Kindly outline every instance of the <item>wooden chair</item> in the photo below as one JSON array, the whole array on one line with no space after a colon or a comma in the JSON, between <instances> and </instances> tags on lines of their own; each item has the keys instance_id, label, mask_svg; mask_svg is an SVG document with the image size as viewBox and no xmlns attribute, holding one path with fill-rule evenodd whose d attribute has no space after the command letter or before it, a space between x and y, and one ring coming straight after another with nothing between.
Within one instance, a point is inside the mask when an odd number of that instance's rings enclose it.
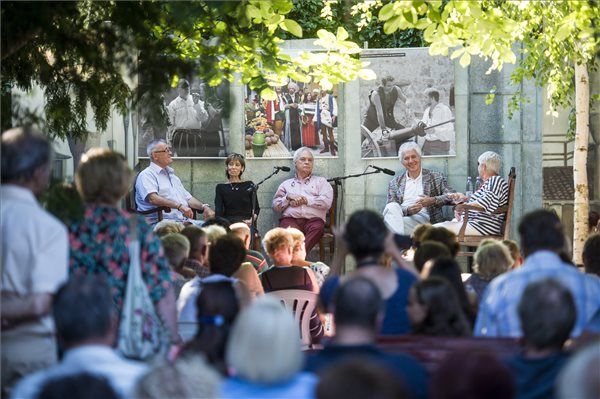
<instances>
[{"instance_id":1,"label":"wooden chair","mask_svg":"<svg viewBox=\"0 0 600 399\"><path fill-rule=\"evenodd\" d=\"M161 206L149 209L150 210L142 211L137 209L136 198L136 188L137 174L131 189L127 194L125 198L125 207L128 212L138 214L144 215L144 216L156 214L158 222L163 219L163 212L167 213L171 212L171 208Z\"/></svg>"},{"instance_id":2,"label":"wooden chair","mask_svg":"<svg viewBox=\"0 0 600 399\"><path fill-rule=\"evenodd\" d=\"M458 243L462 246L467 247L467 250L459 251L458 256L465 256L472 257L475 253L474 248L476 249L480 243L485 239L507 240L509 237L515 186L516 174L515 167L512 166L508 177L508 201L507 205L499 208L493 214L504 214L505 216L503 226L500 235L477 236L471 235L465 235L465 232L469 218L469 210L475 210L476 208L465 204L465 212L463 218L463 225L462 225L458 235Z\"/></svg>"},{"instance_id":3,"label":"wooden chair","mask_svg":"<svg viewBox=\"0 0 600 399\"><path fill-rule=\"evenodd\" d=\"M293 313L294 317L300 328L300 332L301 342L304 349L312 348L310 329L310 322L311 316L316 307L318 299L318 294L310 291L304 290L288 289L290 290L284 290L272 291L266 295L271 295L279 299L282 305Z\"/></svg>"},{"instance_id":4,"label":"wooden chair","mask_svg":"<svg viewBox=\"0 0 600 399\"><path fill-rule=\"evenodd\" d=\"M332 185L333 191L333 197L332 204L327 214L324 229L323 235L319 241L319 258L321 262L325 262L325 246L328 242L329 246L329 251L330 257L333 257L334 252L335 248L335 238L333 229L336 224L336 213L337 205L338 189L338 185L334 184Z\"/></svg>"}]
</instances>

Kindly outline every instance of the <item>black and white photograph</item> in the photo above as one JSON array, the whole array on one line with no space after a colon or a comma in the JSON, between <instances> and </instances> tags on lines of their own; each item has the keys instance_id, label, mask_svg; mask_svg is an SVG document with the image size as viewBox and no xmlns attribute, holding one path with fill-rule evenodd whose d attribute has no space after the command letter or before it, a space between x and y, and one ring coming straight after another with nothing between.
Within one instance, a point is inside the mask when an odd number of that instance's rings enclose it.
<instances>
[{"instance_id":1,"label":"black and white photograph","mask_svg":"<svg viewBox=\"0 0 600 399\"><path fill-rule=\"evenodd\" d=\"M454 64L450 57L428 55L428 48L405 48L407 49L365 50L361 53L361 60L370 62L369 68L377 73L377 79L373 81L360 80L361 142L361 158L372 158L396 157L401 144L408 141L416 141L420 146L424 156L456 156L456 149L454 91Z\"/></svg>"},{"instance_id":2,"label":"black and white photograph","mask_svg":"<svg viewBox=\"0 0 600 399\"><path fill-rule=\"evenodd\" d=\"M197 78L180 78L176 86L162 95L159 105L154 105L142 96L139 107L138 153L140 158L146 157L146 147L150 141L163 138L172 149L174 158L219 158L226 157L229 141L229 126L230 94L228 81L212 88L205 82Z\"/></svg>"}]
</instances>

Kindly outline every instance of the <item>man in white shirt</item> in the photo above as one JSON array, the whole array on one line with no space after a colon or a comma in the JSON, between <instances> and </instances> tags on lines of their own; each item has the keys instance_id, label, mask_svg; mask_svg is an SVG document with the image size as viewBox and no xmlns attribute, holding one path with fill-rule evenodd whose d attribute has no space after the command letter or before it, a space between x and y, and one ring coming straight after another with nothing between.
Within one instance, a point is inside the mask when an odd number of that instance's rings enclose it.
<instances>
[{"instance_id":1,"label":"man in white shirt","mask_svg":"<svg viewBox=\"0 0 600 399\"><path fill-rule=\"evenodd\" d=\"M196 96L190 96L190 84L186 79L181 79L178 85L178 97L171 101L167 108L170 124L166 140L170 143L175 131L179 129L195 129L200 130L201 124L207 120L209 116L204 106L204 103L197 94Z\"/></svg>"},{"instance_id":2,"label":"man in white shirt","mask_svg":"<svg viewBox=\"0 0 600 399\"><path fill-rule=\"evenodd\" d=\"M423 146L423 155L448 155L456 152L452 145L454 140L454 131L453 114L449 107L444 104L439 102L439 90L432 88L427 88L424 93L428 98L428 106L423 115L422 123L428 126L441 125L434 128L427 129Z\"/></svg>"},{"instance_id":3,"label":"man in white shirt","mask_svg":"<svg viewBox=\"0 0 600 399\"><path fill-rule=\"evenodd\" d=\"M10 396L16 399L31 399L36 398L43 385L51 379L78 374L83 372L106 378L114 390L122 397L131 397L132 391L138 378L148 371L147 365L122 358L113 348L117 336L118 324L118 317L115 313L109 288L105 281L91 276L73 278L58 290L53 303L53 314L58 336L66 349L62 361L57 365L30 375L19 382Z\"/></svg>"},{"instance_id":4,"label":"man in white shirt","mask_svg":"<svg viewBox=\"0 0 600 399\"><path fill-rule=\"evenodd\" d=\"M442 210L443 205L452 203L454 196L454 191L448 184L445 177L442 173L422 168L421 163L421 150L418 144L414 142L408 142L401 145L399 152L399 158L406 171L389 182L387 204L383 211L384 221L390 230L396 233L410 235L417 225L424 223L436 223L444 221Z\"/></svg>"},{"instance_id":5,"label":"man in white shirt","mask_svg":"<svg viewBox=\"0 0 600 399\"><path fill-rule=\"evenodd\" d=\"M171 149L164 140L155 140L148 145L147 152L152 163L138 175L135 185L136 189L136 203L139 210L146 210L160 206L172 208L171 212L165 213L163 218L190 223L197 223L194 219L193 209L203 210L204 219L214 217L214 211L210 207L194 197L184 188L179 178L175 175L174 171L170 166L173 162ZM149 223L157 223L157 218L149 218Z\"/></svg>"},{"instance_id":6,"label":"man in white shirt","mask_svg":"<svg viewBox=\"0 0 600 399\"><path fill-rule=\"evenodd\" d=\"M2 389L6 390L17 380L28 374L53 365L57 360L57 349L54 334L55 329L50 315L52 296L68 276L68 237L66 227L56 218L41 208L36 199L47 187L52 166L52 149L46 137L30 128L15 128L3 133L1 141L1 175L0 198L1 210L0 223L2 231L1 240L1 305L2 327L1 331Z\"/></svg>"}]
</instances>

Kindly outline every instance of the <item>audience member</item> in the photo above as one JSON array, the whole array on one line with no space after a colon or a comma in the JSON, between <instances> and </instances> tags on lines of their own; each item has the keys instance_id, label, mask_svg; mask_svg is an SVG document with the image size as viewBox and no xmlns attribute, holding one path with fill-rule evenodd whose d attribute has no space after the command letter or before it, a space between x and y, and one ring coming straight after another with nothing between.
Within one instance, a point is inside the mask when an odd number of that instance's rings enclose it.
<instances>
[{"instance_id":1,"label":"audience member","mask_svg":"<svg viewBox=\"0 0 600 399\"><path fill-rule=\"evenodd\" d=\"M178 358L172 363L164 363L155 368L141 378L135 388L135 398L144 399L165 399L169 398L178 399L215 399L220 398L219 393L219 387L221 383L221 376L211 367L210 367L202 357L195 357L193 358Z\"/></svg>"},{"instance_id":2,"label":"audience member","mask_svg":"<svg viewBox=\"0 0 600 399\"><path fill-rule=\"evenodd\" d=\"M556 383L557 393L558 399L595 399L600 398L600 339L596 339L587 346L576 353L570 358L559 374Z\"/></svg>"},{"instance_id":3,"label":"audience member","mask_svg":"<svg viewBox=\"0 0 600 399\"><path fill-rule=\"evenodd\" d=\"M204 286L209 283L220 282L229 282L234 284L242 303L246 303L249 294L245 285L232 275L239 270L245 255L245 249L240 239L232 235L227 234L217 239L211 246L209 254L210 275L202 279L197 276L185 283L182 288L180 296L177 303L178 317L179 322L194 322L198 320L196 304L197 298Z\"/></svg>"},{"instance_id":4,"label":"audience member","mask_svg":"<svg viewBox=\"0 0 600 399\"><path fill-rule=\"evenodd\" d=\"M489 353L469 348L458 350L447 355L433 375L430 391L431 398L440 399L514 399L516 390L514 382L508 367Z\"/></svg>"},{"instance_id":5,"label":"audience member","mask_svg":"<svg viewBox=\"0 0 600 399\"><path fill-rule=\"evenodd\" d=\"M205 230L207 240L209 245L213 245L216 241L219 238L223 236L228 234L226 229L222 226L215 224L210 224L207 226L203 227L204 232Z\"/></svg>"},{"instance_id":6,"label":"audience member","mask_svg":"<svg viewBox=\"0 0 600 399\"><path fill-rule=\"evenodd\" d=\"M314 158L310 149L306 147L301 147L295 151L293 158L295 169L295 176L284 181L278 188L272 202L272 210L281 214L279 227L295 227L304 233L306 238L306 251L309 252L319 241L323 234L326 215L332 205L333 197L333 189L324 177L313 175Z\"/></svg>"},{"instance_id":7,"label":"audience member","mask_svg":"<svg viewBox=\"0 0 600 399\"><path fill-rule=\"evenodd\" d=\"M127 284L130 261L129 245L134 230L140 243L140 269L149 294L172 342L178 342L174 291L168 261L164 256L160 240L153 234L152 229L141 216L129 214L118 207L118 203L129 190L133 174L123 155L108 149L94 148L84 154L78 167L75 178L77 188L86 205L84 219L70 226L70 261L69 266L71 275L93 275L105 277L111 289L114 305L121 316Z\"/></svg>"},{"instance_id":8,"label":"audience member","mask_svg":"<svg viewBox=\"0 0 600 399\"><path fill-rule=\"evenodd\" d=\"M600 307L600 279L596 276L584 274L571 265L562 261L559 255L565 245L565 238L560 220L554 213L546 210L538 210L525 214L518 226L525 261L522 267L500 275L489 284L481 301L474 334L484 336L508 336L517 337L521 335L521 329L517 313L517 307L524 289L529 283L546 278L554 278L567 287L574 297L578 316L571 336L578 336L582 331L586 323Z\"/></svg>"},{"instance_id":9,"label":"audience member","mask_svg":"<svg viewBox=\"0 0 600 399\"><path fill-rule=\"evenodd\" d=\"M68 241L67 230L61 222L42 208L36 199L48 186L52 163L52 149L47 139L40 133L29 128L14 128L3 133L1 139L1 164L0 211L2 271L1 288L1 383L3 391L7 390L19 379L28 374L55 364L57 360L57 348L54 335L55 329L50 316L52 296L67 278L68 254Z\"/></svg>"},{"instance_id":10,"label":"audience member","mask_svg":"<svg viewBox=\"0 0 600 399\"><path fill-rule=\"evenodd\" d=\"M225 363L225 349L232 325L240 309L240 304L234 287L230 281L206 283L196 300L198 329L193 338L183 348L180 356L187 357L202 354L208 363L224 376L228 375Z\"/></svg>"},{"instance_id":11,"label":"audience member","mask_svg":"<svg viewBox=\"0 0 600 399\"><path fill-rule=\"evenodd\" d=\"M225 218L223 217L218 216L214 216L206 220L204 224L203 223L203 227L207 227L212 226L214 225L219 226L225 229L226 233L230 233L230 228L231 222Z\"/></svg>"},{"instance_id":12,"label":"audience member","mask_svg":"<svg viewBox=\"0 0 600 399\"><path fill-rule=\"evenodd\" d=\"M598 227L600 223L600 215L598 212L591 210L590 212L589 210L588 224L589 234L591 234L599 232Z\"/></svg>"},{"instance_id":13,"label":"audience member","mask_svg":"<svg viewBox=\"0 0 600 399\"><path fill-rule=\"evenodd\" d=\"M438 242L446 246L450 253L453 259L456 257L461 246L458 244L457 237L455 233L443 227L432 226L423 233L422 238L422 242L429 241L433 241Z\"/></svg>"},{"instance_id":14,"label":"audience member","mask_svg":"<svg viewBox=\"0 0 600 399\"><path fill-rule=\"evenodd\" d=\"M305 370L323 375L334 365L358 358L367 358L378 364L385 366L396 374L396 379L400 378L412 393L411 397L420 398L427 398L427 376L425 368L410 356L399 354L395 355L384 353L375 346L376 339L383 316L384 308L384 302L378 289L372 281L362 277L355 277L347 280L336 291L334 302L335 335L330 342L326 343L323 350L316 352L307 358Z\"/></svg>"},{"instance_id":15,"label":"audience member","mask_svg":"<svg viewBox=\"0 0 600 399\"><path fill-rule=\"evenodd\" d=\"M280 304L279 300L265 295L241 311L234 323L226 348L226 362L233 375L222 386L220 398L254 397L259 398L313 398L317 380L313 374L301 372L303 357L300 346L299 328L291 313Z\"/></svg>"},{"instance_id":16,"label":"audience member","mask_svg":"<svg viewBox=\"0 0 600 399\"><path fill-rule=\"evenodd\" d=\"M521 251L516 241L512 240L503 240L501 243L507 247L511 255L513 262L509 269L510 271L519 267L523 264L524 260L521 254Z\"/></svg>"},{"instance_id":17,"label":"audience member","mask_svg":"<svg viewBox=\"0 0 600 399\"><path fill-rule=\"evenodd\" d=\"M189 255L190 244L187 238L181 234L177 233L171 233L161 237L161 242L164 249L165 255L169 262L172 272L174 293L176 298L178 298L182 287L184 283L195 276L195 271L184 266L185 261Z\"/></svg>"},{"instance_id":18,"label":"audience member","mask_svg":"<svg viewBox=\"0 0 600 399\"><path fill-rule=\"evenodd\" d=\"M483 240L480 244L474 256L475 260L474 273L465 280L465 288L476 295L477 304L481 298L485 289L491 280L508 270L513 263L513 259L508 250L501 242L494 240Z\"/></svg>"},{"instance_id":19,"label":"audience member","mask_svg":"<svg viewBox=\"0 0 600 399\"><path fill-rule=\"evenodd\" d=\"M583 259L584 269L586 273L595 275L600 277L600 233L596 233L589 236L586 241L584 245L583 254Z\"/></svg>"},{"instance_id":20,"label":"audience member","mask_svg":"<svg viewBox=\"0 0 600 399\"><path fill-rule=\"evenodd\" d=\"M148 369L145 364L124 359L117 354L113 348L117 335L118 317L115 313L108 285L102 279L91 277L71 278L55 295L53 303L53 315L58 337L65 351L62 361L57 365L30 375L19 382L12 393L12 397L16 399L36 398L43 385L51 379L74 375L85 372L107 378L111 385L120 396L129 396L136 381Z\"/></svg>"},{"instance_id":21,"label":"audience member","mask_svg":"<svg viewBox=\"0 0 600 399\"><path fill-rule=\"evenodd\" d=\"M263 242L264 248L273 262L273 267L262 273L260 277L265 292L269 292L281 290L303 290L318 293L319 287L314 274L311 268L292 265L292 261L293 241L292 236L288 230L280 227L276 227L266 233ZM310 323L310 332L313 343L317 343L324 334L324 330L320 319L318 313L315 308L311 316Z\"/></svg>"},{"instance_id":22,"label":"audience member","mask_svg":"<svg viewBox=\"0 0 600 399\"><path fill-rule=\"evenodd\" d=\"M214 212L205 204L190 194L183 186L181 181L170 166L173 162L171 148L164 140L160 139L149 142L147 149L147 154L151 162L149 166L140 172L135 182L136 192L136 202L138 209L143 211L159 206L171 207L171 212L164 213L163 218L182 222L194 222L194 213L192 208L203 211L204 217L206 219L214 216ZM149 217L148 222L157 223L156 218Z\"/></svg>"},{"instance_id":23,"label":"audience member","mask_svg":"<svg viewBox=\"0 0 600 399\"><path fill-rule=\"evenodd\" d=\"M70 375L49 380L41 389L35 399L59 399L70 398L101 399L122 399L114 390L105 378L86 373L79 373L81 374Z\"/></svg>"},{"instance_id":24,"label":"audience member","mask_svg":"<svg viewBox=\"0 0 600 399\"><path fill-rule=\"evenodd\" d=\"M421 147L416 142L410 141L401 145L398 151L399 160L404 168L405 172L393 178L388 185L387 203L383 211L384 220L389 229L395 233L410 235L419 224L431 222L432 224L445 221L442 210L443 205L452 204L454 189L448 185L446 178L442 173L422 168L421 163Z\"/></svg>"},{"instance_id":25,"label":"audience member","mask_svg":"<svg viewBox=\"0 0 600 399\"><path fill-rule=\"evenodd\" d=\"M208 265L208 242L206 233L202 228L192 225L188 225L181 232L188 240L190 244L189 257L185 260L184 265L185 268L194 270L196 276L203 278L209 275L210 271Z\"/></svg>"},{"instance_id":26,"label":"audience member","mask_svg":"<svg viewBox=\"0 0 600 399\"><path fill-rule=\"evenodd\" d=\"M509 364L516 382L518 399L550 399L555 397L555 382L560 371L567 360L567 354L563 351L563 347L566 342L575 323L576 313L576 308L574 300L569 290L557 281L552 279L546 279L531 283L525 288L518 306L518 313L523 333L523 352L512 359Z\"/></svg>"},{"instance_id":27,"label":"audience member","mask_svg":"<svg viewBox=\"0 0 600 399\"><path fill-rule=\"evenodd\" d=\"M425 265L438 259L447 258L451 258L451 254L447 247L443 244L439 242L435 241L422 241L416 250L414 256L413 261L415 267L421 274L425 268ZM429 268L432 266L428 266Z\"/></svg>"},{"instance_id":28,"label":"audience member","mask_svg":"<svg viewBox=\"0 0 600 399\"><path fill-rule=\"evenodd\" d=\"M383 321L379 333L387 335L408 333L410 329L406 310L409 288L418 279L413 273L401 267L391 268L381 265L380 260L385 251L390 251L391 245L395 246L392 233L388 231L381 215L369 210L361 210L353 213L346 224L344 232L340 235L336 244L336 259L343 259L348 252L355 258L357 269L343 276L328 277L321 290L321 302L327 311L333 302L333 296L340 283L353 276L363 276L373 281L380 291L385 301L385 309ZM335 258L333 270L337 270ZM399 265L403 265L402 260L397 259Z\"/></svg>"},{"instance_id":29,"label":"audience member","mask_svg":"<svg viewBox=\"0 0 600 399\"><path fill-rule=\"evenodd\" d=\"M329 368L322 374L316 389L316 399L362 398L393 399L406 399L414 397L409 395L405 387L397 377L390 369L379 363L375 362L370 359L356 359L354 360L344 361Z\"/></svg>"},{"instance_id":30,"label":"audience member","mask_svg":"<svg viewBox=\"0 0 600 399\"><path fill-rule=\"evenodd\" d=\"M165 219L160 221L154 225L153 230L157 236L162 237L168 234L179 233L183 230L185 226L181 223L171 220Z\"/></svg>"},{"instance_id":31,"label":"audience member","mask_svg":"<svg viewBox=\"0 0 600 399\"><path fill-rule=\"evenodd\" d=\"M306 260L307 253L306 251L304 234L299 230L290 226L287 230L288 230L293 240L292 262L291 263L296 266L308 267L313 271L319 286L322 286L330 271L330 267L320 261L314 262L310 262Z\"/></svg>"},{"instance_id":32,"label":"audience member","mask_svg":"<svg viewBox=\"0 0 600 399\"><path fill-rule=\"evenodd\" d=\"M446 279L439 277L430 277L414 284L410 291L409 302L407 309L412 327L412 333L416 335L441 336L471 336L471 330L467 319L460 305L455 291Z\"/></svg>"},{"instance_id":33,"label":"audience member","mask_svg":"<svg viewBox=\"0 0 600 399\"><path fill-rule=\"evenodd\" d=\"M231 232L240 238L243 242L246 248L246 254L245 261L250 262L257 272L258 274L269 268L266 259L261 252L250 249L252 241L251 232L250 228L245 222L240 222L231 224L230 226Z\"/></svg>"}]
</instances>

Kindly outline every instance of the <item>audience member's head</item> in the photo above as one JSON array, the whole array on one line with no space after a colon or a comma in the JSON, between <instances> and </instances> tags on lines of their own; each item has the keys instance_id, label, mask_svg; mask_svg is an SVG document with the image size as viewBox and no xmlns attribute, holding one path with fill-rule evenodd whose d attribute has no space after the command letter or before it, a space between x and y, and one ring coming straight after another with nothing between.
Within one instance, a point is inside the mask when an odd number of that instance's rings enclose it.
<instances>
[{"instance_id":1,"label":"audience member's head","mask_svg":"<svg viewBox=\"0 0 600 399\"><path fill-rule=\"evenodd\" d=\"M162 237L168 234L177 233L181 233L184 228L184 224L172 220L164 219L156 224L153 229L154 232L157 236Z\"/></svg>"},{"instance_id":2,"label":"audience member's head","mask_svg":"<svg viewBox=\"0 0 600 399\"><path fill-rule=\"evenodd\" d=\"M429 261L444 258L451 258L450 252L446 246L439 242L433 241L422 241L415 252L413 259L416 269L420 272L422 272L426 263Z\"/></svg>"},{"instance_id":3,"label":"audience member's head","mask_svg":"<svg viewBox=\"0 0 600 399\"><path fill-rule=\"evenodd\" d=\"M516 241L512 240L503 240L502 243L504 245L508 248L512 258L512 264L510 268L511 270L517 268L521 266L523 262L523 258L519 246Z\"/></svg>"},{"instance_id":4,"label":"audience member's head","mask_svg":"<svg viewBox=\"0 0 600 399\"><path fill-rule=\"evenodd\" d=\"M584 245L583 254L583 262L586 273L594 274L600 277L600 233L596 233L589 236L586 241Z\"/></svg>"},{"instance_id":5,"label":"audience member's head","mask_svg":"<svg viewBox=\"0 0 600 399\"><path fill-rule=\"evenodd\" d=\"M250 228L247 224L242 222L237 222L239 223L234 223L229 226L231 232L242 240L247 249L250 248L251 240L251 232Z\"/></svg>"},{"instance_id":6,"label":"audience member's head","mask_svg":"<svg viewBox=\"0 0 600 399\"><path fill-rule=\"evenodd\" d=\"M168 260L171 267L176 270L182 267L185 261L189 257L190 245L189 240L184 235L177 233L171 233L162 237L161 240L165 255Z\"/></svg>"},{"instance_id":7,"label":"audience member's head","mask_svg":"<svg viewBox=\"0 0 600 399\"><path fill-rule=\"evenodd\" d=\"M461 349L447 355L433 375L431 380L430 397L437 399L511 399L516 397L516 387L511 373L507 366L489 353L471 349Z\"/></svg>"},{"instance_id":8,"label":"audience member's head","mask_svg":"<svg viewBox=\"0 0 600 399\"><path fill-rule=\"evenodd\" d=\"M380 214L370 210L360 210L353 213L350 217L345 227L343 237L347 245L349 253L357 260L369 258L378 258L384 253L384 243L389 232Z\"/></svg>"},{"instance_id":9,"label":"audience member's head","mask_svg":"<svg viewBox=\"0 0 600 399\"><path fill-rule=\"evenodd\" d=\"M575 324L577 313L572 293L560 283L553 279L545 279L531 283L526 288L523 293L517 310L526 347L536 350L561 350L568 338Z\"/></svg>"},{"instance_id":10,"label":"audience member's head","mask_svg":"<svg viewBox=\"0 0 600 399\"><path fill-rule=\"evenodd\" d=\"M77 169L75 179L76 187L84 202L103 204L114 206L121 200L130 189L133 181L133 171L129 168L126 158L121 154L115 151L104 148L92 148L83 155Z\"/></svg>"},{"instance_id":11,"label":"audience member's head","mask_svg":"<svg viewBox=\"0 0 600 399\"><path fill-rule=\"evenodd\" d=\"M306 258L305 237L304 233L297 229L292 227L288 227L287 229L293 241L293 245L292 254L293 259L298 259L303 260Z\"/></svg>"},{"instance_id":12,"label":"audience member's head","mask_svg":"<svg viewBox=\"0 0 600 399\"><path fill-rule=\"evenodd\" d=\"M0 158L1 166L0 171L2 184L15 184L28 187L35 195L41 194L47 186L49 181L53 156L52 148L47 138L36 130L30 127L20 127L8 130L2 133L0 148L1 153Z\"/></svg>"},{"instance_id":13,"label":"audience member's head","mask_svg":"<svg viewBox=\"0 0 600 399\"><path fill-rule=\"evenodd\" d=\"M598 212L591 210L590 212L589 210L588 224L589 232L590 234L596 232L598 232L597 228L599 224L600 220L600 215Z\"/></svg>"},{"instance_id":14,"label":"audience member's head","mask_svg":"<svg viewBox=\"0 0 600 399\"><path fill-rule=\"evenodd\" d=\"M513 263L513 259L508 250L501 242L488 239L481 242L474 256L475 260L474 270L483 280L490 281L497 276L507 271Z\"/></svg>"},{"instance_id":15,"label":"audience member's head","mask_svg":"<svg viewBox=\"0 0 600 399\"><path fill-rule=\"evenodd\" d=\"M303 360L300 342L299 328L290 311L282 306L278 299L268 295L264 295L242 310L236 320L229 338L226 351L226 361L229 368L233 369L237 377L258 384L274 384L283 383L289 380L301 370Z\"/></svg>"},{"instance_id":16,"label":"audience member's head","mask_svg":"<svg viewBox=\"0 0 600 399\"><path fill-rule=\"evenodd\" d=\"M223 227L225 229L226 233L230 233L230 228L231 222L225 218L220 216L216 216L209 219L204 222L203 227L206 228L210 226L214 226L214 225Z\"/></svg>"},{"instance_id":17,"label":"audience member's head","mask_svg":"<svg viewBox=\"0 0 600 399\"><path fill-rule=\"evenodd\" d=\"M431 268L427 269L427 266L423 271L423 278L432 277L440 277L446 280L454 290L464 314L469 322L472 323L475 321L476 314L469 300L462 280L460 267L454 258L440 258L432 262Z\"/></svg>"},{"instance_id":18,"label":"audience member's head","mask_svg":"<svg viewBox=\"0 0 600 399\"><path fill-rule=\"evenodd\" d=\"M293 245L294 245L292 237L288 229L277 227L268 231L263 238L263 247L275 265L280 266L291 265L293 250Z\"/></svg>"},{"instance_id":19,"label":"audience member's head","mask_svg":"<svg viewBox=\"0 0 600 399\"><path fill-rule=\"evenodd\" d=\"M201 292L196 300L198 329L194 337L183 349L182 354L193 354L202 353L208 362L223 375L227 375L227 370L225 364L225 347L233 324L240 308L240 304L235 289L230 281L207 283L203 284Z\"/></svg>"},{"instance_id":20,"label":"audience member's head","mask_svg":"<svg viewBox=\"0 0 600 399\"><path fill-rule=\"evenodd\" d=\"M409 398L410 396L403 383L399 380L398 376L385 366L367 358L363 359L355 359L350 360L337 363L329 368L320 376L320 380L316 390L316 398L321 399L362 398L393 399L400 399Z\"/></svg>"},{"instance_id":21,"label":"audience member's head","mask_svg":"<svg viewBox=\"0 0 600 399\"><path fill-rule=\"evenodd\" d=\"M112 387L106 378L100 376L82 372L78 374L64 376L50 379L43 385L35 399L54 399L75 398L98 399L119 399L120 397Z\"/></svg>"},{"instance_id":22,"label":"audience member's head","mask_svg":"<svg viewBox=\"0 0 600 399\"><path fill-rule=\"evenodd\" d=\"M209 253L209 266L211 274L221 274L229 277L235 273L240 267L245 257L246 249L241 240L237 237L229 233L218 238L211 246Z\"/></svg>"},{"instance_id":23,"label":"audience member's head","mask_svg":"<svg viewBox=\"0 0 600 399\"><path fill-rule=\"evenodd\" d=\"M446 246L450 253L452 257L456 257L460 247L458 243L456 234L449 230L442 227L431 227L424 232L422 236L422 242L427 241L434 241L439 242Z\"/></svg>"},{"instance_id":24,"label":"audience member's head","mask_svg":"<svg viewBox=\"0 0 600 399\"><path fill-rule=\"evenodd\" d=\"M205 231L206 235L206 239L209 244L209 245L213 245L216 241L219 238L223 236L228 234L226 229L222 226L213 224L208 226L203 225L202 229Z\"/></svg>"},{"instance_id":25,"label":"audience member's head","mask_svg":"<svg viewBox=\"0 0 600 399\"><path fill-rule=\"evenodd\" d=\"M428 223L425 223L418 225L413 231L411 235L413 240L413 247L418 248L423 241L423 237L428 230L432 227L432 225Z\"/></svg>"},{"instance_id":26,"label":"audience member's head","mask_svg":"<svg viewBox=\"0 0 600 399\"><path fill-rule=\"evenodd\" d=\"M103 279L94 277L82 277L78 276L72 278L60 288L53 298L53 315L58 337L65 347L69 348L84 342L95 342L99 344L112 345L116 336L116 329L112 298L107 284Z\"/></svg>"},{"instance_id":27,"label":"audience member's head","mask_svg":"<svg viewBox=\"0 0 600 399\"><path fill-rule=\"evenodd\" d=\"M334 299L333 310L335 318L336 328L338 331L346 327L357 327L374 332L378 331L379 324L383 316L384 304L380 291L372 281L363 277L352 277L337 288Z\"/></svg>"},{"instance_id":28,"label":"audience member's head","mask_svg":"<svg viewBox=\"0 0 600 399\"><path fill-rule=\"evenodd\" d=\"M461 307L454 289L451 286L445 279L438 277L431 277L418 282L411 287L409 297L409 303L407 307L407 311L412 327L413 334L436 336L471 336L470 327Z\"/></svg>"},{"instance_id":29,"label":"audience member's head","mask_svg":"<svg viewBox=\"0 0 600 399\"><path fill-rule=\"evenodd\" d=\"M566 242L562 223L555 213L547 210L540 209L531 212L523 216L518 227L521 242L520 242L523 253L526 258L535 252L541 250L548 250L558 254L565 249Z\"/></svg>"},{"instance_id":30,"label":"audience member's head","mask_svg":"<svg viewBox=\"0 0 600 399\"><path fill-rule=\"evenodd\" d=\"M573 355L569 360L560 373L556 382L558 399L595 399L600 398L600 340L599 338Z\"/></svg>"},{"instance_id":31,"label":"audience member's head","mask_svg":"<svg viewBox=\"0 0 600 399\"><path fill-rule=\"evenodd\" d=\"M189 241L190 245L189 257L198 261L203 264L206 263L208 252L208 242L207 237L205 232L202 228L193 225L189 225L184 228L181 232Z\"/></svg>"},{"instance_id":32,"label":"audience member's head","mask_svg":"<svg viewBox=\"0 0 600 399\"><path fill-rule=\"evenodd\" d=\"M153 369L142 377L137 383L133 397L139 398L150 399L179 398L184 399L194 399L198 398L215 399L219 397L219 389L221 382L221 376L200 356L194 357L186 357L178 358L174 363L164 363Z\"/></svg>"}]
</instances>

